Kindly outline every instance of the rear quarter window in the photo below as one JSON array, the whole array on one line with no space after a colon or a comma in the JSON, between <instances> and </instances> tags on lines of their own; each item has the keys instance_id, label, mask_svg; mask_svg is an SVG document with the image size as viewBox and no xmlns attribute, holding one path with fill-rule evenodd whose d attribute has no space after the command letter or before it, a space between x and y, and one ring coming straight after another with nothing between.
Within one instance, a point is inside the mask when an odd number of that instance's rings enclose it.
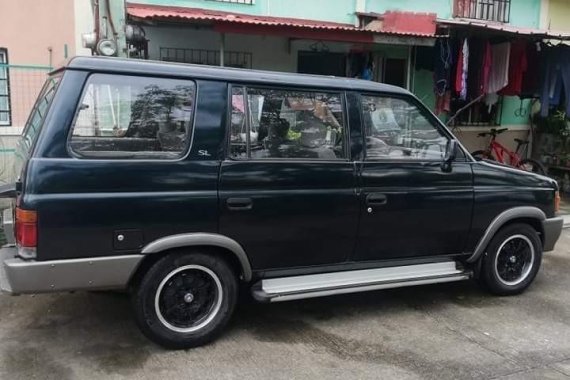
<instances>
[{"instance_id":1,"label":"rear quarter window","mask_svg":"<svg viewBox=\"0 0 570 380\"><path fill-rule=\"evenodd\" d=\"M196 87L193 81L173 79L102 74L93 74L88 79L79 104L69 140L69 148L74 155L83 158L132 159L175 159L183 156L189 146L193 124Z\"/></svg>"}]
</instances>

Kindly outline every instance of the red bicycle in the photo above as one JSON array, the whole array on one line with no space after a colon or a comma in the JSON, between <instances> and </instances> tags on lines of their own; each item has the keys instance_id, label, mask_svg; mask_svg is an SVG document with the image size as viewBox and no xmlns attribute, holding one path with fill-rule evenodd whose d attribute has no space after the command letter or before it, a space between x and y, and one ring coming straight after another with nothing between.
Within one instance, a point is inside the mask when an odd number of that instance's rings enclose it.
<instances>
[{"instance_id":1,"label":"red bicycle","mask_svg":"<svg viewBox=\"0 0 570 380\"><path fill-rule=\"evenodd\" d=\"M484 137L491 136L491 137L487 150L479 150L472 153L472 156L477 159L486 159L496 161L505 164L527 171L544 175L546 171L543 165L539 162L535 160L522 157L527 155L527 150L529 141L516 138L513 140L517 143L517 147L515 153L496 141L496 137L500 134L508 130L508 128L503 128L501 129L492 129L488 132L478 134L479 137ZM524 154L521 154L521 147Z\"/></svg>"}]
</instances>

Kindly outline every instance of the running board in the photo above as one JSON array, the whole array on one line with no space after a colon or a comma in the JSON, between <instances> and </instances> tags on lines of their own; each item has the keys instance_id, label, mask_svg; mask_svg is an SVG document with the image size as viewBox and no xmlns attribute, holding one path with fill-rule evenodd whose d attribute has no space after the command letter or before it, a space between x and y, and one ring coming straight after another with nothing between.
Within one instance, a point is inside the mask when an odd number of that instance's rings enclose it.
<instances>
[{"instance_id":1,"label":"running board","mask_svg":"<svg viewBox=\"0 0 570 380\"><path fill-rule=\"evenodd\" d=\"M264 279L253 286L252 294L257 301L275 302L350 293L418 285L451 282L469 279L472 273L459 267L455 261L440 262L424 264L338 272L269 279Z\"/></svg>"}]
</instances>

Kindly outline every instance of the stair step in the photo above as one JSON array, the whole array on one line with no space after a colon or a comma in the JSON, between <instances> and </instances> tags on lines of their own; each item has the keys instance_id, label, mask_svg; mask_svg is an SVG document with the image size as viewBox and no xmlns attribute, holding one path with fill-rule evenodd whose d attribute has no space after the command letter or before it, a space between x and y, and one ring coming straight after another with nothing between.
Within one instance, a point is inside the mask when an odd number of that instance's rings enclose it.
<instances>
[{"instance_id":1,"label":"stair step","mask_svg":"<svg viewBox=\"0 0 570 380\"><path fill-rule=\"evenodd\" d=\"M455 261L445 261L442 262L370 269L298 276L279 278L265 279L254 286L253 295L257 300L274 302L323 296L392 288L416 285L458 281L470 278L471 272L460 269Z\"/></svg>"}]
</instances>

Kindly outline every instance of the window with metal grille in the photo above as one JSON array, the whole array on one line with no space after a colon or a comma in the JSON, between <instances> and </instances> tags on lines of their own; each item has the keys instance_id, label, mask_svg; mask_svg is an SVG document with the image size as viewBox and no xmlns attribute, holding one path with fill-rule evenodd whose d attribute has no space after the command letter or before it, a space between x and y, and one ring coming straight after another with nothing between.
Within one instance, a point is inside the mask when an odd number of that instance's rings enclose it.
<instances>
[{"instance_id":1,"label":"window with metal grille","mask_svg":"<svg viewBox=\"0 0 570 380\"><path fill-rule=\"evenodd\" d=\"M454 0L454 17L475 19L505 23L509 22L511 0Z\"/></svg>"},{"instance_id":2,"label":"window with metal grille","mask_svg":"<svg viewBox=\"0 0 570 380\"><path fill-rule=\"evenodd\" d=\"M253 5L255 4L255 0L207 0L209 1L213 1L227 3L243 4L248 5Z\"/></svg>"},{"instance_id":3,"label":"window with metal grille","mask_svg":"<svg viewBox=\"0 0 570 380\"><path fill-rule=\"evenodd\" d=\"M0 48L0 126L7 126L11 125L11 118L10 95L9 77L8 58L7 49L4 48Z\"/></svg>"},{"instance_id":4,"label":"window with metal grille","mask_svg":"<svg viewBox=\"0 0 570 380\"><path fill-rule=\"evenodd\" d=\"M160 60L165 61L209 65L220 66L220 54L219 50L192 49L174 48L164 48L160 47ZM252 53L232 51L224 51L224 66L229 67L243 68L252 69Z\"/></svg>"}]
</instances>

